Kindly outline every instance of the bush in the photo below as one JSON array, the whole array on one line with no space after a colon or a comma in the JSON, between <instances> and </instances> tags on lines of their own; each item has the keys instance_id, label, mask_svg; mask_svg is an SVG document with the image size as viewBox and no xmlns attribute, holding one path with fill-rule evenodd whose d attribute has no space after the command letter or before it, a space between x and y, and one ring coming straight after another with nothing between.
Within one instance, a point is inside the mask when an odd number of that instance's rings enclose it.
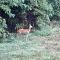
<instances>
[{"instance_id":1,"label":"bush","mask_svg":"<svg viewBox=\"0 0 60 60\"><path fill-rule=\"evenodd\" d=\"M1 13L1 17L2 17L2 19L7 19L5 20L7 22L8 19L8 22L12 23L12 24L16 24L17 26L16 27L20 25L23 25L23 23L22 24L20 23L21 22L21 20L23 21L25 18L26 15L24 16L24 12L27 13L27 11L33 11L32 13L37 18L34 20L34 19L33 19L36 25L35 26L37 26L39 28L40 27L40 31L42 30L43 32L42 33L45 33L46 32L46 34L48 33L46 31L47 31L48 28L50 27L47 27L47 26L49 26L50 20L51 17L53 17L53 15L57 15L57 16L60 16L60 8L59 8L60 7L60 3L59 3L60 1L59 0L57 1L57 0L53 0L53 1L52 0L3 0L4 1L0 0L0 10L3 10L4 12L3 12L3 17ZM3 20L0 19L0 28L2 28L1 32L2 32L2 30L5 31L5 29L4 29L3 25L4 23L2 24L2 22ZM43 29L45 29L45 27L47 27L45 31ZM21 15L23 19L21 19ZM11 19L12 17L13 19ZM6 27L6 24L5 24ZM15 8L15 7L17 7ZM14 20L12 21L12 20ZM35 20L37 20L35 21ZM16 22L18 22L16 23ZM33 10L34 10L34 11ZM10 19L10 20L9 19ZM28 19L29 20L29 19ZM14 21L14 22L13 21ZM19 21L20 21L20 22ZM12 22L13 22L13 23ZM38 25L38 26L37 25ZM43 27L44 27L44 28Z\"/></svg>"}]
</instances>

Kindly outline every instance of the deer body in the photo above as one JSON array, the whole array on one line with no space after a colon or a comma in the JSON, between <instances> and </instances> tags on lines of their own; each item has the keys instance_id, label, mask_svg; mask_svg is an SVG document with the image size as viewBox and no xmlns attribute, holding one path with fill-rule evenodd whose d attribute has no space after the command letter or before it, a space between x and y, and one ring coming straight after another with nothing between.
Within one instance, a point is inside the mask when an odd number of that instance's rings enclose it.
<instances>
[{"instance_id":1,"label":"deer body","mask_svg":"<svg viewBox=\"0 0 60 60\"><path fill-rule=\"evenodd\" d=\"M30 25L29 24L29 29L23 29L23 28L16 31L19 33L30 33L31 31L32 26Z\"/></svg>"},{"instance_id":2,"label":"deer body","mask_svg":"<svg viewBox=\"0 0 60 60\"><path fill-rule=\"evenodd\" d=\"M25 34L26 32L26 34L31 32L31 30L29 29L20 29L16 31L18 32L16 33Z\"/></svg>"},{"instance_id":3,"label":"deer body","mask_svg":"<svg viewBox=\"0 0 60 60\"><path fill-rule=\"evenodd\" d=\"M33 30L31 30L32 26L30 25L29 24L29 29L22 29L24 28L17 30L17 33L21 34L26 35L26 40L28 40L29 33Z\"/></svg>"}]
</instances>

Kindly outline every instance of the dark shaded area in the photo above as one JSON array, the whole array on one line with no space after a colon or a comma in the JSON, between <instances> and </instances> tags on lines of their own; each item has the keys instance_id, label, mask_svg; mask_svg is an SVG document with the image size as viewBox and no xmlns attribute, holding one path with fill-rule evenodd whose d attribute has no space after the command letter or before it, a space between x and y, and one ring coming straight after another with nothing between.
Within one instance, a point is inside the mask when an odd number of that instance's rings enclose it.
<instances>
[{"instance_id":1,"label":"dark shaded area","mask_svg":"<svg viewBox=\"0 0 60 60\"><path fill-rule=\"evenodd\" d=\"M30 10L28 11L27 12L27 17L28 23L32 25L34 27L38 26L37 25L36 23L37 19L37 16L33 14L34 10Z\"/></svg>"},{"instance_id":2,"label":"dark shaded area","mask_svg":"<svg viewBox=\"0 0 60 60\"><path fill-rule=\"evenodd\" d=\"M22 15L22 10L20 6L16 7L18 6L9 7L11 8L11 13L15 14L15 17L14 18L16 19L16 23L20 23L19 24L23 22L23 18L24 18Z\"/></svg>"},{"instance_id":3,"label":"dark shaded area","mask_svg":"<svg viewBox=\"0 0 60 60\"><path fill-rule=\"evenodd\" d=\"M6 11L2 11L4 10L0 8L0 16L5 19L7 19L5 20L9 19L9 15L4 12Z\"/></svg>"},{"instance_id":4,"label":"dark shaded area","mask_svg":"<svg viewBox=\"0 0 60 60\"><path fill-rule=\"evenodd\" d=\"M10 9L11 9L11 13L16 14L18 14L20 12L21 14L22 10L20 6L11 6Z\"/></svg>"},{"instance_id":5,"label":"dark shaded area","mask_svg":"<svg viewBox=\"0 0 60 60\"><path fill-rule=\"evenodd\" d=\"M37 28L39 26L36 24L37 18L38 15L35 15L33 14L34 10L33 9L28 11L27 12L26 10L24 14L23 11L21 7L19 5L18 7L14 6L10 8L12 9L11 10L14 15L15 13L15 17L17 21L17 23L20 23L18 24L23 23L25 25L24 28L28 28L30 23L32 26ZM28 0L27 2L29 2ZM22 13L23 13L23 14L22 15Z\"/></svg>"},{"instance_id":6,"label":"dark shaded area","mask_svg":"<svg viewBox=\"0 0 60 60\"><path fill-rule=\"evenodd\" d=\"M30 4L30 0L25 0L24 3L26 4Z\"/></svg>"},{"instance_id":7,"label":"dark shaded area","mask_svg":"<svg viewBox=\"0 0 60 60\"><path fill-rule=\"evenodd\" d=\"M0 9L0 16L5 19L6 19L7 29L10 33L12 32L16 32L16 28L15 30L16 24L18 24L22 23L24 26L24 28L29 28L29 24L30 24L34 27L37 28L39 26L36 24L37 18L37 16L33 14L34 10L25 11L25 12L24 14L20 6L17 7L15 6L12 7L10 7L12 15L13 14L15 14L15 17L8 17L10 16L6 13L4 13L6 12L2 10L4 9ZM23 14L22 15L22 13L23 13Z\"/></svg>"},{"instance_id":8,"label":"dark shaded area","mask_svg":"<svg viewBox=\"0 0 60 60\"><path fill-rule=\"evenodd\" d=\"M16 22L14 18L9 18L9 22L8 20L7 23L8 30L11 34L11 32L16 32L15 26L16 28Z\"/></svg>"},{"instance_id":9,"label":"dark shaded area","mask_svg":"<svg viewBox=\"0 0 60 60\"><path fill-rule=\"evenodd\" d=\"M11 32L15 32L15 26L16 26L15 22L11 21L14 19L11 17L9 17L9 15L5 13L6 12L2 10L4 9L0 9L0 16L5 19L6 19L7 29L5 30L8 30L11 34Z\"/></svg>"}]
</instances>

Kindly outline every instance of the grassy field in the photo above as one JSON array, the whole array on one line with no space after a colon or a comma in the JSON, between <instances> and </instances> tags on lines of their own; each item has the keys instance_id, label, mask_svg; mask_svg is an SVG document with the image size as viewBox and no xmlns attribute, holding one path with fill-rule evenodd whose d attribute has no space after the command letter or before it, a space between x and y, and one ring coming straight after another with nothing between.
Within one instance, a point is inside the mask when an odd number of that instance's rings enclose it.
<instances>
[{"instance_id":1,"label":"grassy field","mask_svg":"<svg viewBox=\"0 0 60 60\"><path fill-rule=\"evenodd\" d=\"M3 43L0 43L0 60L60 60L60 33L58 30L57 32L57 27L55 26L56 27L52 30L56 33L52 33L51 35L47 36L42 36L38 35L38 36L30 34L29 35L29 36L26 40L26 35L21 36L23 35L14 36L14 34L8 38L10 38L10 41L9 39L7 43L7 39L3 39Z\"/></svg>"}]
</instances>

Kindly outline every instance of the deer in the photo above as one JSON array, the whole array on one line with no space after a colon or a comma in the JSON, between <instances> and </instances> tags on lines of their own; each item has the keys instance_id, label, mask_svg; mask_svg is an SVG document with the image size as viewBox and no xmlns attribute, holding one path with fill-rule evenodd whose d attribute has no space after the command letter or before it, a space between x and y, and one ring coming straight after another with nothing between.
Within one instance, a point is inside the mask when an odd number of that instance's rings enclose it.
<instances>
[{"instance_id":1,"label":"deer","mask_svg":"<svg viewBox=\"0 0 60 60\"><path fill-rule=\"evenodd\" d=\"M21 28L23 29L18 29L17 32L18 33L22 35L26 35L26 40L28 40L29 33L32 31L32 26L33 25L29 24L29 28L27 29L25 29Z\"/></svg>"}]
</instances>

